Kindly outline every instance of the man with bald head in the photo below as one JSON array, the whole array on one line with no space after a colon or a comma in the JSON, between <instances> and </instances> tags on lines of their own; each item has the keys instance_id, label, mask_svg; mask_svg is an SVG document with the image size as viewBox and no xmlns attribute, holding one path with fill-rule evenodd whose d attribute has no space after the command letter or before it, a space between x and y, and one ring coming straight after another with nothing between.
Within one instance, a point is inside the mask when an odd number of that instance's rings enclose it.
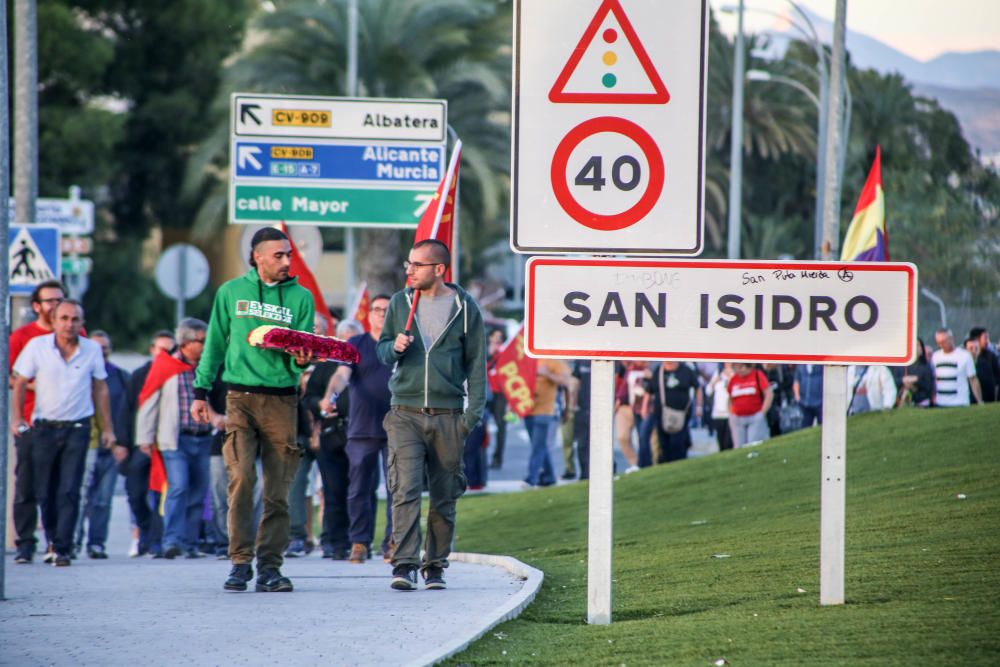
<instances>
[{"instance_id":1,"label":"man with bald head","mask_svg":"<svg viewBox=\"0 0 1000 667\"><path fill-rule=\"evenodd\" d=\"M84 320L83 306L77 301L67 298L57 305L53 314L53 333L34 338L24 347L14 366L13 408L12 429L16 435L31 431L31 459L37 502L44 507L52 498L55 507L54 566L70 566L80 500L80 493L90 433L90 420L97 408L102 428L101 445L111 449L115 444L103 354L100 346L80 335ZM25 393L32 380L35 384L35 402L30 428L23 416Z\"/></svg>"}]
</instances>

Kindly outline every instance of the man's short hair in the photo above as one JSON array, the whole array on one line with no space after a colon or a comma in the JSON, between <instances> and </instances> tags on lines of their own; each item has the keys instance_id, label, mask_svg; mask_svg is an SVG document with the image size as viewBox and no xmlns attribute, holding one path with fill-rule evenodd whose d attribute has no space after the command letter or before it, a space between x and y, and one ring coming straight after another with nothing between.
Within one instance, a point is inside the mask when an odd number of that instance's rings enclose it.
<instances>
[{"instance_id":1,"label":"man's short hair","mask_svg":"<svg viewBox=\"0 0 1000 667\"><path fill-rule=\"evenodd\" d=\"M379 293L371 298L370 302L373 303L377 300L391 300L391 295L384 293Z\"/></svg>"},{"instance_id":2,"label":"man's short hair","mask_svg":"<svg viewBox=\"0 0 1000 667\"><path fill-rule=\"evenodd\" d=\"M112 342L112 339L109 333L103 330L95 330L89 334L89 338L103 338L108 340L109 346Z\"/></svg>"},{"instance_id":3,"label":"man's short hair","mask_svg":"<svg viewBox=\"0 0 1000 667\"><path fill-rule=\"evenodd\" d=\"M987 330L985 327L978 326L970 329L969 334L969 338L979 339Z\"/></svg>"},{"instance_id":4,"label":"man's short hair","mask_svg":"<svg viewBox=\"0 0 1000 667\"><path fill-rule=\"evenodd\" d=\"M166 329L161 329L154 334L151 339L151 345L156 343L154 342L159 338L168 338L171 340L176 342L174 332Z\"/></svg>"},{"instance_id":5,"label":"man's short hair","mask_svg":"<svg viewBox=\"0 0 1000 667\"><path fill-rule=\"evenodd\" d=\"M953 338L954 335L951 329L945 328L938 328L935 332L935 337L940 334L941 335L945 335Z\"/></svg>"},{"instance_id":6,"label":"man's short hair","mask_svg":"<svg viewBox=\"0 0 1000 667\"><path fill-rule=\"evenodd\" d=\"M195 340L198 333L206 332L208 327L204 321L196 318L184 318L179 323L176 330L175 340L178 345L182 345Z\"/></svg>"},{"instance_id":7,"label":"man's short hair","mask_svg":"<svg viewBox=\"0 0 1000 667\"><path fill-rule=\"evenodd\" d=\"M249 260L250 266L256 268L256 264L253 258L253 253L257 246L261 243L269 241L274 241L289 240L287 235L280 230L274 227L267 226L260 229L254 234L251 240L250 256Z\"/></svg>"},{"instance_id":8,"label":"man's short hair","mask_svg":"<svg viewBox=\"0 0 1000 667\"><path fill-rule=\"evenodd\" d=\"M336 329L336 338L345 339L364 333L364 328L358 320L350 319L346 319L339 322Z\"/></svg>"},{"instance_id":9,"label":"man's short hair","mask_svg":"<svg viewBox=\"0 0 1000 667\"><path fill-rule=\"evenodd\" d=\"M64 295L68 292L67 291L63 284L57 280L47 280L36 286L32 292L31 297L31 303L40 303L40 297L42 289L60 289Z\"/></svg>"},{"instance_id":10,"label":"man's short hair","mask_svg":"<svg viewBox=\"0 0 1000 667\"><path fill-rule=\"evenodd\" d=\"M63 305L68 304L76 306L83 313L84 309L82 302L76 299L70 298L64 298L57 307L57 308Z\"/></svg>"},{"instance_id":11,"label":"man's short hair","mask_svg":"<svg viewBox=\"0 0 1000 667\"><path fill-rule=\"evenodd\" d=\"M425 247L430 248L431 254L435 262L442 264L446 266L450 266L451 258L450 252L447 245L441 241L436 239L425 239L414 244L413 248L416 249Z\"/></svg>"}]
</instances>

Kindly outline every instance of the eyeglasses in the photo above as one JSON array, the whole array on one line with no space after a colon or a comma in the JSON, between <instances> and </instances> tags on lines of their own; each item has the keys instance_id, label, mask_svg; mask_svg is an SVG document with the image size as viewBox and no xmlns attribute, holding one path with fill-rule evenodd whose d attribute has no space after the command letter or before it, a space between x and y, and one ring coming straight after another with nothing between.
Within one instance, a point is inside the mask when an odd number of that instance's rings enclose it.
<instances>
[{"instance_id":1,"label":"eyeglasses","mask_svg":"<svg viewBox=\"0 0 1000 667\"><path fill-rule=\"evenodd\" d=\"M372 313L379 314L384 314L387 312L387 308L381 307L374 307L370 309L371 314Z\"/></svg>"},{"instance_id":2,"label":"eyeglasses","mask_svg":"<svg viewBox=\"0 0 1000 667\"><path fill-rule=\"evenodd\" d=\"M403 264L404 271L407 270L411 267L419 268L422 267L431 267L444 263L438 262L429 263L425 262L416 262L404 261Z\"/></svg>"}]
</instances>

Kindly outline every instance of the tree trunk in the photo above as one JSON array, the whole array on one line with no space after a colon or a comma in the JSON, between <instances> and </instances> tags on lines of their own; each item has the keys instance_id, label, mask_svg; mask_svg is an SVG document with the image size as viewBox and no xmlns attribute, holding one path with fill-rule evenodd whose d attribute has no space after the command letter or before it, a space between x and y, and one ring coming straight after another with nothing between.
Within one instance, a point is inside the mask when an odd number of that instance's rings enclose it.
<instances>
[{"instance_id":1,"label":"tree trunk","mask_svg":"<svg viewBox=\"0 0 1000 667\"><path fill-rule=\"evenodd\" d=\"M405 273L402 268L402 263L405 258L403 253L404 237L409 238L412 234L398 229L373 229L361 231L357 264L361 279L367 281L369 294L384 293L391 294L403 288L405 283Z\"/></svg>"}]
</instances>

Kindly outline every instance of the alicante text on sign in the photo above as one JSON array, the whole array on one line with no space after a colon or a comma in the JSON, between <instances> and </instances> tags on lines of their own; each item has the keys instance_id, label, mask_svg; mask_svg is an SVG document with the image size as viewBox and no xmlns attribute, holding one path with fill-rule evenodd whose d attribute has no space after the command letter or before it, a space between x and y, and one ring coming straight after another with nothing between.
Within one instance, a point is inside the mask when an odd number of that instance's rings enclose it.
<instances>
[{"instance_id":1,"label":"alicante text on sign","mask_svg":"<svg viewBox=\"0 0 1000 667\"><path fill-rule=\"evenodd\" d=\"M915 354L917 269L910 263L755 262L532 258L526 266L526 350L532 357L622 359L731 360L839 364L907 365Z\"/></svg>"},{"instance_id":2,"label":"alicante text on sign","mask_svg":"<svg viewBox=\"0 0 1000 667\"><path fill-rule=\"evenodd\" d=\"M707 42L707 1L667 3L656 0L519 0L515 2L514 109L512 172L511 246L516 252L675 255L699 255L703 244L703 166L705 85Z\"/></svg>"},{"instance_id":3,"label":"alicante text on sign","mask_svg":"<svg viewBox=\"0 0 1000 667\"><path fill-rule=\"evenodd\" d=\"M264 182L286 180L328 185L350 185L357 184L387 186L397 185L436 188L444 173L445 150L443 146L422 144L336 142L317 140L307 143L296 141L276 142L236 139L233 152L236 157L236 177L259 178Z\"/></svg>"}]
</instances>

